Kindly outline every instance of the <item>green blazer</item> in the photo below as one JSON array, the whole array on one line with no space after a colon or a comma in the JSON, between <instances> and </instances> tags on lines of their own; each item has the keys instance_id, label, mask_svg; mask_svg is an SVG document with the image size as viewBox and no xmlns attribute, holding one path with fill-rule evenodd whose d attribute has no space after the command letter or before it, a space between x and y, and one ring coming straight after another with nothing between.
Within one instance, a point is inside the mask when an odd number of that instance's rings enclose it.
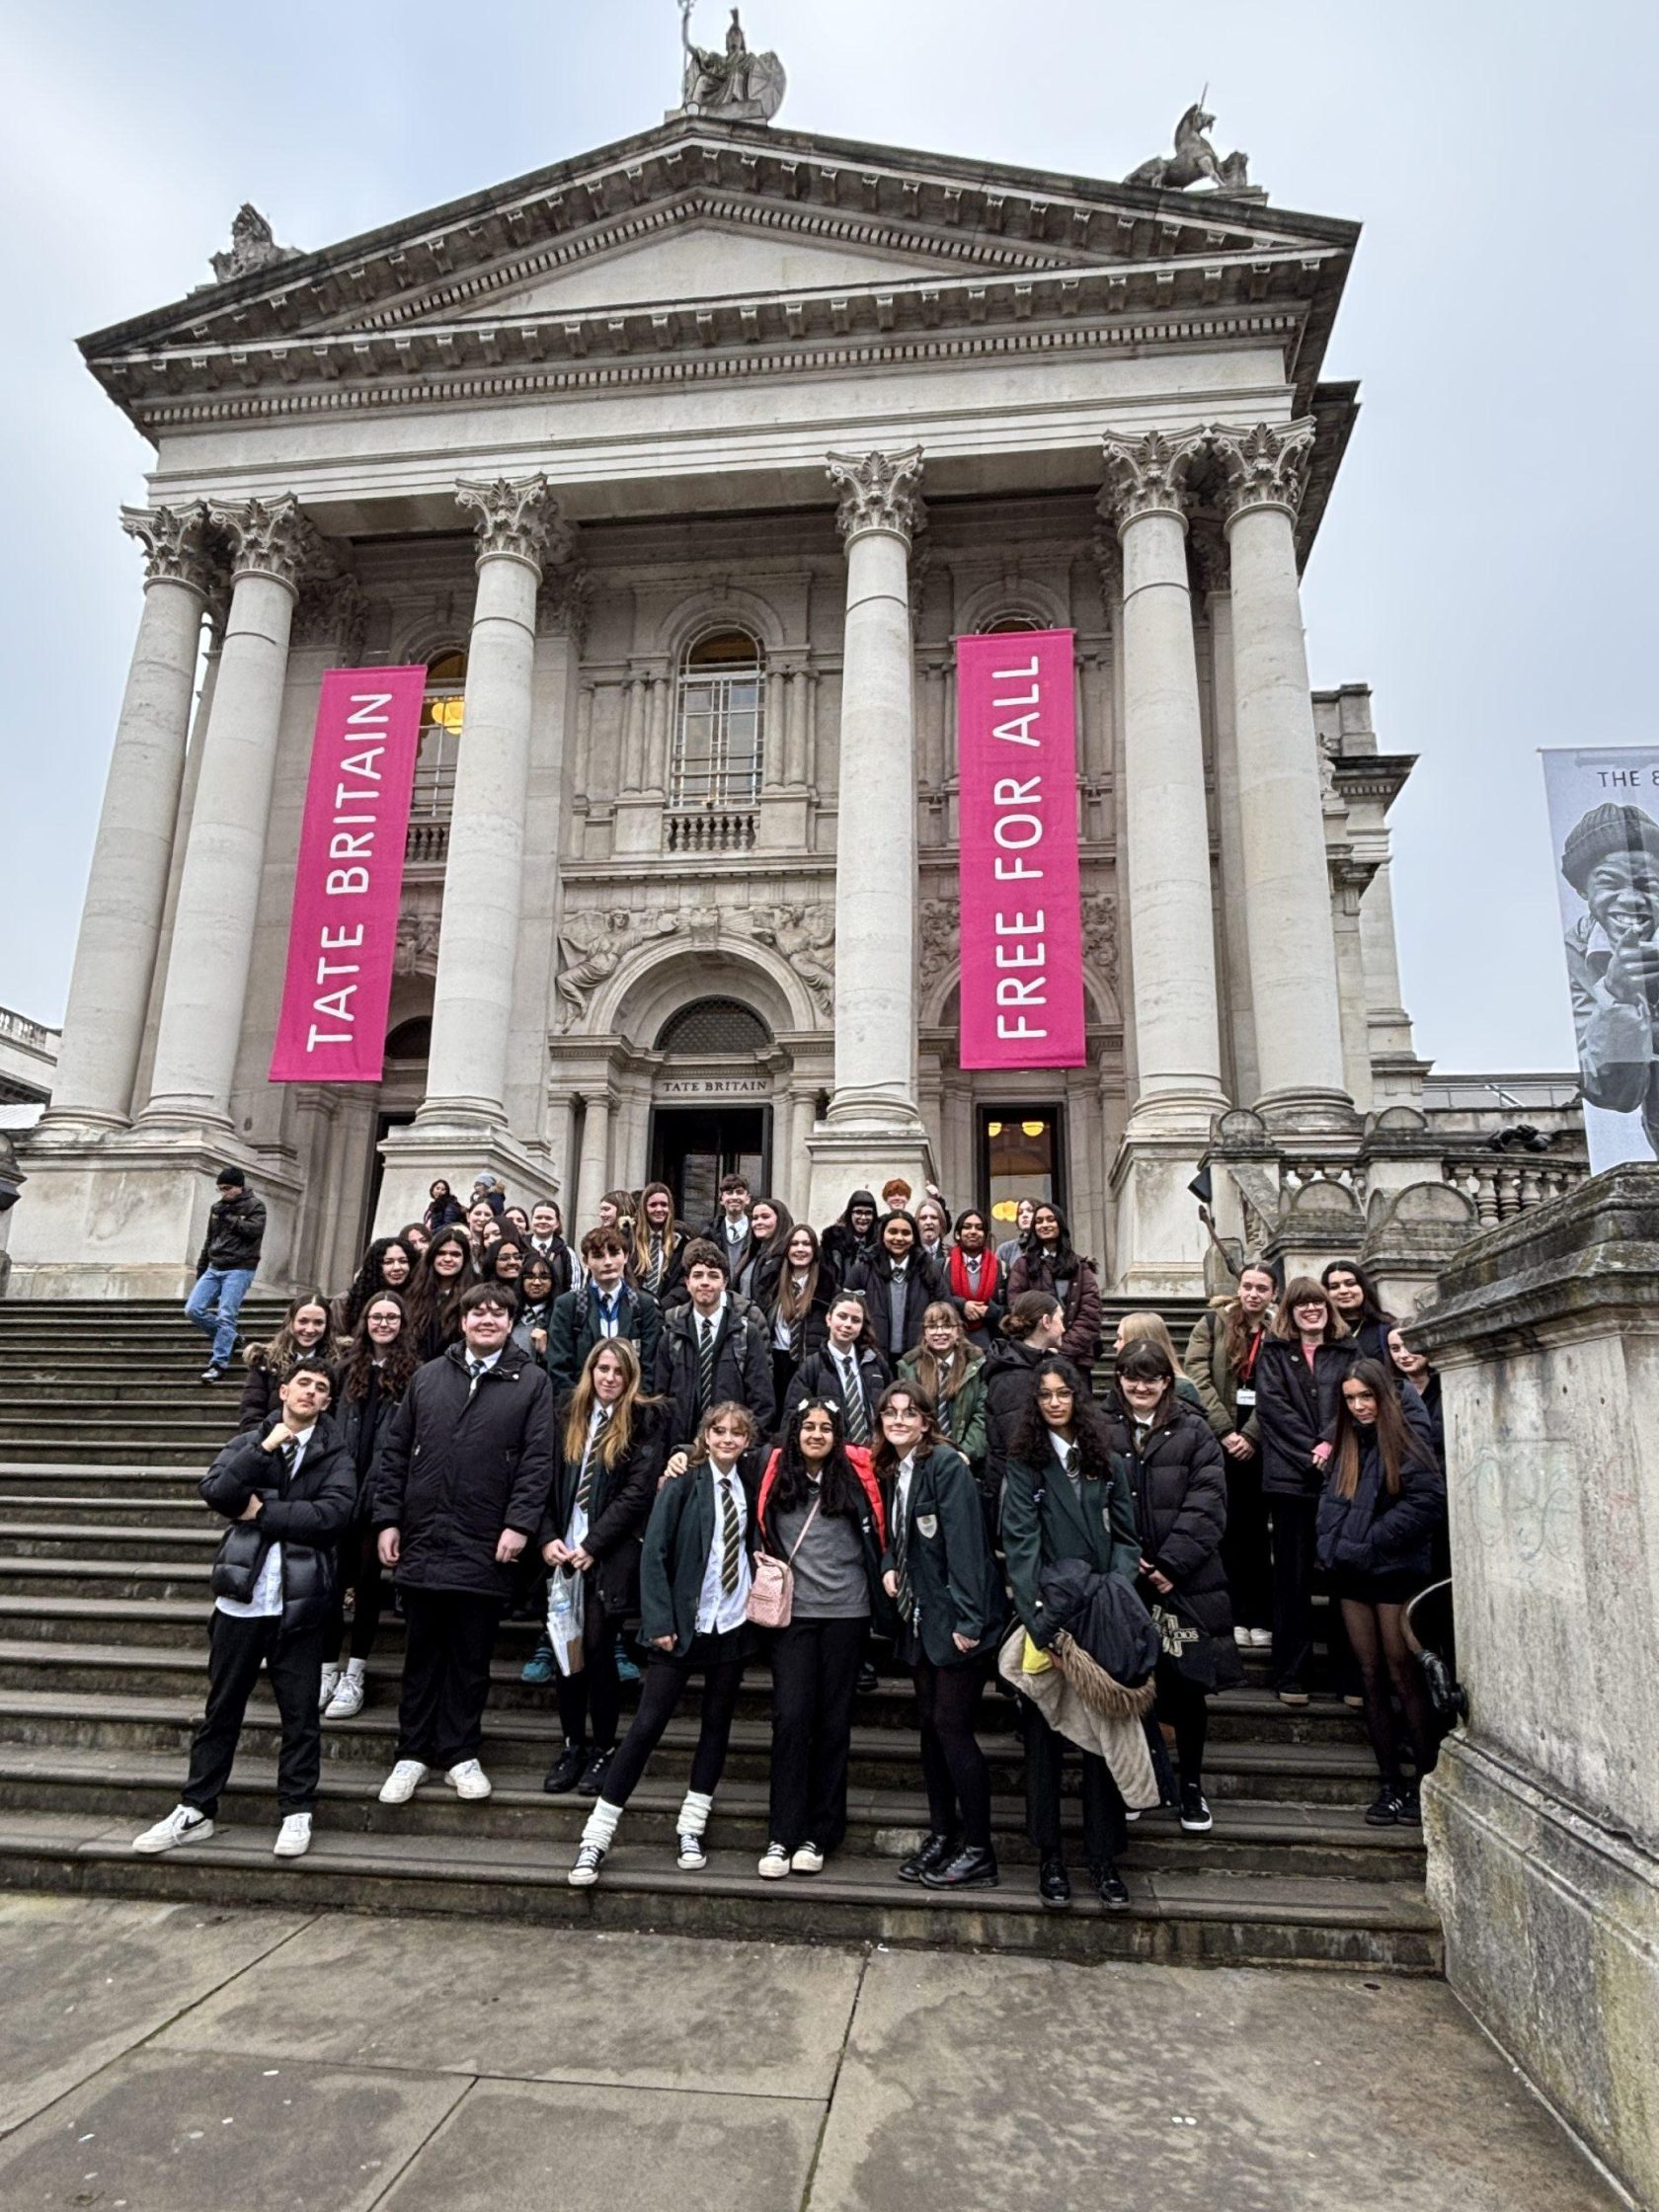
<instances>
[{"instance_id":1,"label":"green blazer","mask_svg":"<svg viewBox=\"0 0 1659 2212\"><path fill-rule=\"evenodd\" d=\"M951 1403L952 1427L950 1443L977 1469L985 1459L987 1448L985 1360L983 1355L972 1356L968 1374ZM916 1362L905 1358L899 1365L900 1376L911 1381L918 1380Z\"/></svg>"},{"instance_id":2,"label":"green blazer","mask_svg":"<svg viewBox=\"0 0 1659 2212\"><path fill-rule=\"evenodd\" d=\"M978 1487L964 1458L949 1445L938 1445L914 1467L910 1487L907 1554L919 1633L900 1628L901 1658L914 1660L902 1646L919 1643L921 1653L935 1667L950 1667L976 1658L999 1638L1005 1614L1001 1580L987 1533ZM898 1571L892 1542L895 1485L890 1475L882 1484L888 1505L888 1543L882 1559L883 1571ZM966 1653L955 1648L956 1633L974 1638L974 1647Z\"/></svg>"},{"instance_id":3,"label":"green blazer","mask_svg":"<svg viewBox=\"0 0 1659 2212\"><path fill-rule=\"evenodd\" d=\"M649 1644L668 1634L674 1638L674 1656L684 1657L694 1639L697 1611L715 1527L716 1505L713 1463L708 1462L665 1483L658 1489L645 1530L640 1569L641 1640ZM745 1546L751 1555L756 1541L754 1453L747 1454L737 1469L747 1502Z\"/></svg>"},{"instance_id":4,"label":"green blazer","mask_svg":"<svg viewBox=\"0 0 1659 2212\"><path fill-rule=\"evenodd\" d=\"M1028 1630L1034 1632L1044 1619L1039 1591L1042 1570L1062 1559L1080 1559L1102 1573L1116 1574L1133 1583L1138 1575L1141 1546L1127 1464L1114 1453L1110 1480L1083 1479L1078 1493L1051 1450L1044 1466L1036 1470L1016 1459L1008 1461L1001 1499L1000 1530L1007 1573L1016 1611Z\"/></svg>"}]
</instances>

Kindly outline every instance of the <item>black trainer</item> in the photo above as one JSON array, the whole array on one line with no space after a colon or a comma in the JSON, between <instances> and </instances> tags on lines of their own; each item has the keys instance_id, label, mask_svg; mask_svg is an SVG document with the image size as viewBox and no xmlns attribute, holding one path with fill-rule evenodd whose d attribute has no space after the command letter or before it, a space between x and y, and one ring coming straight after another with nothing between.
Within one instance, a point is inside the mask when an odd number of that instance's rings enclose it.
<instances>
[{"instance_id":1,"label":"black trainer","mask_svg":"<svg viewBox=\"0 0 1659 2212\"><path fill-rule=\"evenodd\" d=\"M1401 1799L1394 1785L1384 1784L1378 1796L1364 1813L1365 1823L1375 1827L1380 1827L1397 1824L1400 1818Z\"/></svg>"},{"instance_id":2,"label":"black trainer","mask_svg":"<svg viewBox=\"0 0 1659 2212\"><path fill-rule=\"evenodd\" d=\"M873 1663L866 1661L859 1666L856 1684L856 1691L858 1695L868 1696L876 1693L880 1686L878 1673Z\"/></svg>"},{"instance_id":3,"label":"black trainer","mask_svg":"<svg viewBox=\"0 0 1659 2212\"><path fill-rule=\"evenodd\" d=\"M937 1891L998 1886L999 1875L993 1852L989 1848L966 1846L945 1862L924 1871L921 1878L924 1886Z\"/></svg>"},{"instance_id":4,"label":"black trainer","mask_svg":"<svg viewBox=\"0 0 1659 2212\"><path fill-rule=\"evenodd\" d=\"M1184 1832L1197 1834L1209 1832L1213 1826L1213 1816L1199 1784L1192 1782L1181 1784L1179 1811L1180 1826Z\"/></svg>"},{"instance_id":5,"label":"black trainer","mask_svg":"<svg viewBox=\"0 0 1659 2212\"><path fill-rule=\"evenodd\" d=\"M551 1794L564 1794L574 1789L586 1771L590 1756L589 1748L584 1743L574 1743L567 1740L560 1757L549 1770L542 1786L545 1792Z\"/></svg>"},{"instance_id":6,"label":"black trainer","mask_svg":"<svg viewBox=\"0 0 1659 2212\"><path fill-rule=\"evenodd\" d=\"M1103 1905L1114 1910L1126 1909L1131 1903L1128 1888L1114 1862L1108 1861L1103 1864L1091 1867L1091 1880Z\"/></svg>"},{"instance_id":7,"label":"black trainer","mask_svg":"<svg viewBox=\"0 0 1659 2212\"><path fill-rule=\"evenodd\" d=\"M908 1883L920 1883L927 1872L955 1856L960 1847L955 1840L935 1832L928 1834L915 1852L904 1860L898 1870L898 1878Z\"/></svg>"},{"instance_id":8,"label":"black trainer","mask_svg":"<svg viewBox=\"0 0 1659 2212\"><path fill-rule=\"evenodd\" d=\"M1071 1886L1065 1864L1058 1858L1045 1858L1042 1863L1039 1876L1039 1891L1044 1907L1059 1909L1069 1906L1072 1898Z\"/></svg>"},{"instance_id":9,"label":"black trainer","mask_svg":"<svg viewBox=\"0 0 1659 2212\"><path fill-rule=\"evenodd\" d=\"M1422 1820L1421 1804L1418 1786L1414 1783L1401 1788L1397 1800L1397 1820L1399 1824L1420 1827Z\"/></svg>"},{"instance_id":10,"label":"black trainer","mask_svg":"<svg viewBox=\"0 0 1659 2212\"><path fill-rule=\"evenodd\" d=\"M601 1794L606 1774L615 1752L615 1746L593 1749L576 1786L578 1793L586 1797L596 1797Z\"/></svg>"}]
</instances>

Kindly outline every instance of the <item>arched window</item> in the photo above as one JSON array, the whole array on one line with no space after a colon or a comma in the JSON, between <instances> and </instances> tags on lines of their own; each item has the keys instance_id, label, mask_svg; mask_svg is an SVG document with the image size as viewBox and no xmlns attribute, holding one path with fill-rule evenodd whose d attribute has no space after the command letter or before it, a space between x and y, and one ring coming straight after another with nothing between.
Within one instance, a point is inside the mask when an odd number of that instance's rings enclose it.
<instances>
[{"instance_id":1,"label":"arched window","mask_svg":"<svg viewBox=\"0 0 1659 2212\"><path fill-rule=\"evenodd\" d=\"M451 814L460 735L462 730L467 656L463 649L442 653L429 664L422 714L420 746L411 806L411 823L448 821Z\"/></svg>"},{"instance_id":2,"label":"arched window","mask_svg":"<svg viewBox=\"0 0 1659 2212\"><path fill-rule=\"evenodd\" d=\"M426 1060L430 1053L432 1024L430 1016L409 1017L389 1033L385 1041L384 1051L386 1059L406 1062Z\"/></svg>"},{"instance_id":3,"label":"arched window","mask_svg":"<svg viewBox=\"0 0 1659 2212\"><path fill-rule=\"evenodd\" d=\"M677 1010L664 1025L658 1037L656 1049L669 1054L746 1055L769 1050L773 1039L764 1021L745 1002L726 997L709 997Z\"/></svg>"},{"instance_id":4,"label":"arched window","mask_svg":"<svg viewBox=\"0 0 1659 2212\"><path fill-rule=\"evenodd\" d=\"M998 616L983 623L980 628L980 634L984 635L1022 632L1032 632L1045 628L1046 624L1024 616L1010 614Z\"/></svg>"},{"instance_id":5,"label":"arched window","mask_svg":"<svg viewBox=\"0 0 1659 2212\"><path fill-rule=\"evenodd\" d=\"M671 806L677 810L746 806L756 802L761 788L764 735L764 672L760 644L746 631L730 629L704 636L688 649L679 671L671 786Z\"/></svg>"}]
</instances>

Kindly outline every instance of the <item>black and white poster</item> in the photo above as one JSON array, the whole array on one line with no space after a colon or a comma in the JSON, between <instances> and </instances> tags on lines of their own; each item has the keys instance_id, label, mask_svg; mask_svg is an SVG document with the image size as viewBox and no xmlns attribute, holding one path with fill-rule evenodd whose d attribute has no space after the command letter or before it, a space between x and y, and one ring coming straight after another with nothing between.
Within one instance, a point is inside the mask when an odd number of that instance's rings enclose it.
<instances>
[{"instance_id":1,"label":"black and white poster","mask_svg":"<svg viewBox=\"0 0 1659 2212\"><path fill-rule=\"evenodd\" d=\"M1659 1158L1659 750L1642 749L1559 750L1542 752L1592 1173L1624 1162Z\"/></svg>"}]
</instances>

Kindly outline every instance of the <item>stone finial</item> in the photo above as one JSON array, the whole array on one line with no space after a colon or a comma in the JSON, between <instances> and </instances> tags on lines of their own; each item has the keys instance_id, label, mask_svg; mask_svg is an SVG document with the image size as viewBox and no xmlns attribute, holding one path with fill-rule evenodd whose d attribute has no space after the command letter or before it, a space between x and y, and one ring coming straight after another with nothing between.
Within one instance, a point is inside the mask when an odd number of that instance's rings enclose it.
<instances>
[{"instance_id":1,"label":"stone finial","mask_svg":"<svg viewBox=\"0 0 1659 2212\"><path fill-rule=\"evenodd\" d=\"M455 493L461 507L474 513L479 559L506 555L524 561L540 574L549 566L568 561L574 546L574 533L563 519L546 476L540 473L522 480L460 480Z\"/></svg>"},{"instance_id":2,"label":"stone finial","mask_svg":"<svg viewBox=\"0 0 1659 2212\"><path fill-rule=\"evenodd\" d=\"M210 256L215 282L223 282L299 257L298 250L276 243L270 221L251 203L243 203L232 223L230 250Z\"/></svg>"},{"instance_id":3,"label":"stone finial","mask_svg":"<svg viewBox=\"0 0 1659 2212\"><path fill-rule=\"evenodd\" d=\"M1304 492L1316 427L1312 418L1304 417L1286 426L1257 425L1243 433L1215 427L1207 434L1207 444L1219 464L1224 482L1224 509L1228 521L1247 509L1280 507L1295 519Z\"/></svg>"},{"instance_id":4,"label":"stone finial","mask_svg":"<svg viewBox=\"0 0 1659 2212\"><path fill-rule=\"evenodd\" d=\"M908 543L925 521L920 490L923 467L923 447L919 444L895 453L873 451L862 456L832 452L827 456L827 473L840 491L836 522L844 540L872 530L887 530L903 536Z\"/></svg>"},{"instance_id":5,"label":"stone finial","mask_svg":"<svg viewBox=\"0 0 1659 2212\"><path fill-rule=\"evenodd\" d=\"M784 69L775 52L754 53L748 48L737 8L733 6L723 51L703 50L690 40L689 26L694 0L679 0L684 60L681 113L690 116L711 116L723 121L769 121L783 103L787 81Z\"/></svg>"},{"instance_id":6,"label":"stone finial","mask_svg":"<svg viewBox=\"0 0 1659 2212\"><path fill-rule=\"evenodd\" d=\"M302 513L296 495L286 494L268 502L256 498L243 503L209 502L209 514L229 540L231 574L258 573L272 577L297 593L304 578L331 574L337 565L320 533Z\"/></svg>"},{"instance_id":7,"label":"stone finial","mask_svg":"<svg viewBox=\"0 0 1659 2212\"><path fill-rule=\"evenodd\" d=\"M159 581L182 583L200 593L204 600L212 597L223 584L225 571L225 544L204 503L198 502L184 508L121 509L121 527L145 548L145 585Z\"/></svg>"},{"instance_id":8,"label":"stone finial","mask_svg":"<svg viewBox=\"0 0 1659 2212\"><path fill-rule=\"evenodd\" d=\"M1202 96L1182 117L1174 131L1174 153L1150 159L1129 174L1126 184L1178 191L1199 183L1209 183L1223 193L1248 190L1248 155L1236 151L1220 158L1206 133L1215 126L1216 117L1205 109Z\"/></svg>"},{"instance_id":9,"label":"stone finial","mask_svg":"<svg viewBox=\"0 0 1659 2212\"><path fill-rule=\"evenodd\" d=\"M1136 438L1109 434L1102 440L1107 482L1098 502L1103 517L1115 522L1120 531L1133 521L1152 513L1170 513L1185 522L1186 481L1193 462L1203 448L1206 434L1200 430L1170 435L1155 430Z\"/></svg>"}]
</instances>

